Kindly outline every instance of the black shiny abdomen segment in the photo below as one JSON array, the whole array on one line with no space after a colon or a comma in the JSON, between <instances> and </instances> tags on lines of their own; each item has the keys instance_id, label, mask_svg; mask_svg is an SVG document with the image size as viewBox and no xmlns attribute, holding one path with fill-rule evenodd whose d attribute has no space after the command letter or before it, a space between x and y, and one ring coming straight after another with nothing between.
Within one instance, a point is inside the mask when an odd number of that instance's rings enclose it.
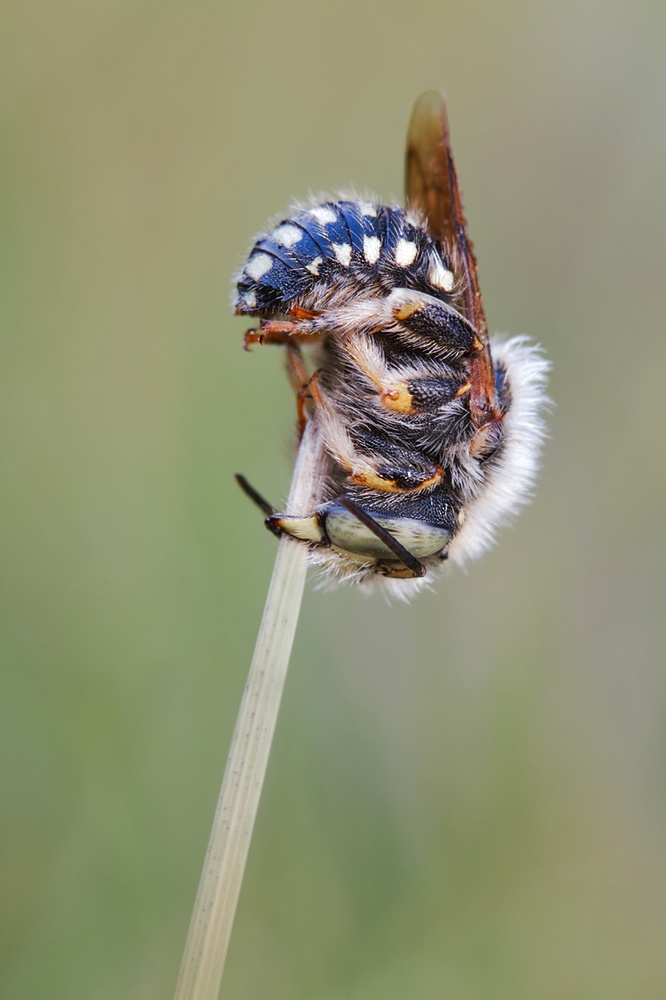
<instances>
[{"instance_id":1,"label":"black shiny abdomen segment","mask_svg":"<svg viewBox=\"0 0 666 1000\"><path fill-rule=\"evenodd\" d=\"M388 294L395 287L409 287L449 301L448 293L428 279L434 260L450 271L451 266L441 249L423 227L409 220L404 210L360 201L343 200L325 202L294 214L276 225L272 231L258 239L238 281L236 306L239 312L257 313L286 307L306 295L316 284L333 287L342 280L363 287L371 283Z\"/></svg>"}]
</instances>

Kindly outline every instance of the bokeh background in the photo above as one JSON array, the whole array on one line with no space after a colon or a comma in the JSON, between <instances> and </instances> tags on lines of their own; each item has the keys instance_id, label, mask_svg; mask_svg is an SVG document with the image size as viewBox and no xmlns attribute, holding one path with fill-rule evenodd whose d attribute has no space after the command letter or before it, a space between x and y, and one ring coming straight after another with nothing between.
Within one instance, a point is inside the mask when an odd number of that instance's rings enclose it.
<instances>
[{"instance_id":1,"label":"bokeh background","mask_svg":"<svg viewBox=\"0 0 666 1000\"><path fill-rule=\"evenodd\" d=\"M158 1000L173 991L222 772L274 558L275 543L231 477L240 469L268 496L280 502L289 486L294 408L277 350L241 351L244 322L229 315L229 283L253 234L298 196L355 184L389 198L401 195L404 137L413 99L425 88L446 89L457 160L491 328L533 334L552 358L550 438L536 500L490 555L409 606L308 587L227 966L223 995L241 1000L651 1000L664 996L664 443L664 5L659 2L266 2L7 2L3 6L4 217L2 355L2 702L0 707L2 960L0 994L13 1000Z\"/></svg>"}]
</instances>

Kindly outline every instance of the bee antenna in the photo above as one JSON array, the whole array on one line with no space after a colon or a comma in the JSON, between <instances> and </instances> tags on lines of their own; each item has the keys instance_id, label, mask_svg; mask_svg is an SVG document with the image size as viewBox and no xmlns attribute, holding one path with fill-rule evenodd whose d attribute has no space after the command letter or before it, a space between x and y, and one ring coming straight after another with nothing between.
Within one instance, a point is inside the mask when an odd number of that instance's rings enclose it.
<instances>
[{"instance_id":1,"label":"bee antenna","mask_svg":"<svg viewBox=\"0 0 666 1000\"><path fill-rule=\"evenodd\" d=\"M269 503L255 490L244 476L236 473L235 478L238 484L248 497L269 517L276 513L275 508Z\"/></svg>"},{"instance_id":2,"label":"bee antenna","mask_svg":"<svg viewBox=\"0 0 666 1000\"><path fill-rule=\"evenodd\" d=\"M366 512L353 501L347 497L340 497L337 502L351 513L379 539L385 544L402 563L418 577L424 576L426 571L425 566L411 553L391 534Z\"/></svg>"}]
</instances>

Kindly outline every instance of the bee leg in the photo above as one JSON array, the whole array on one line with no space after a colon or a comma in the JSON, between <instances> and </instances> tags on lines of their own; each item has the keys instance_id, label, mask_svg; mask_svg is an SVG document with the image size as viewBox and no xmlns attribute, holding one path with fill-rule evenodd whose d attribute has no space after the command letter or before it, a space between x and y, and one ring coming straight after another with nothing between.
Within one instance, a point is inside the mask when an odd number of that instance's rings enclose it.
<instances>
[{"instance_id":1,"label":"bee leg","mask_svg":"<svg viewBox=\"0 0 666 1000\"><path fill-rule=\"evenodd\" d=\"M439 377L419 374L418 369L411 367L397 368L388 366L384 353L372 337L349 338L342 346L356 365L376 388L381 402L386 408L400 413L411 414L434 411L464 395L471 389L472 383L462 375L455 377Z\"/></svg>"},{"instance_id":2,"label":"bee leg","mask_svg":"<svg viewBox=\"0 0 666 1000\"><path fill-rule=\"evenodd\" d=\"M393 293L391 297L395 302L392 312L394 322L420 344L425 341L433 343L440 347L450 348L454 354L472 354L483 350L483 345L475 329L461 313L443 301L423 298L416 293L400 290L400 294Z\"/></svg>"},{"instance_id":3,"label":"bee leg","mask_svg":"<svg viewBox=\"0 0 666 1000\"><path fill-rule=\"evenodd\" d=\"M296 396L298 441L300 441L307 422L307 414L306 410L308 401L312 399L309 389L309 377L302 356L298 342L290 342L286 345L287 353L287 367L289 379Z\"/></svg>"},{"instance_id":4,"label":"bee leg","mask_svg":"<svg viewBox=\"0 0 666 1000\"><path fill-rule=\"evenodd\" d=\"M309 378L303 359L299 344L293 341L286 344L286 359L288 376L294 392L298 394L308 382Z\"/></svg>"},{"instance_id":5,"label":"bee leg","mask_svg":"<svg viewBox=\"0 0 666 1000\"><path fill-rule=\"evenodd\" d=\"M279 537L284 533L298 541L321 547L330 547L330 542L324 528L324 519L317 510L311 515L301 516L282 514L273 511L266 519L265 523L268 529Z\"/></svg>"},{"instance_id":6,"label":"bee leg","mask_svg":"<svg viewBox=\"0 0 666 1000\"><path fill-rule=\"evenodd\" d=\"M309 404L324 405L322 397L318 387L318 382L320 370L315 371L309 378L298 350L298 359L289 357L288 362L292 384L296 390L297 414L297 427L299 441L302 436L307 422Z\"/></svg>"},{"instance_id":7,"label":"bee leg","mask_svg":"<svg viewBox=\"0 0 666 1000\"><path fill-rule=\"evenodd\" d=\"M322 332L314 329L313 324L316 313L295 306L288 311L293 320L270 320L260 319L260 325L259 329L254 328L247 331L244 337L244 348L249 351L253 344L287 344L295 340L303 340L309 342L317 341L323 336Z\"/></svg>"},{"instance_id":8,"label":"bee leg","mask_svg":"<svg viewBox=\"0 0 666 1000\"><path fill-rule=\"evenodd\" d=\"M351 464L349 482L354 485L387 493L409 493L421 491L437 485L442 481L444 474L443 468L415 450L402 447L389 440L382 432L365 428L357 428L352 432L351 439L355 449L355 455Z\"/></svg>"},{"instance_id":9,"label":"bee leg","mask_svg":"<svg viewBox=\"0 0 666 1000\"><path fill-rule=\"evenodd\" d=\"M471 388L471 381L460 382L450 378L418 377L399 382L394 382L388 386L383 387L380 398L383 405L396 412L410 414L434 411L468 393Z\"/></svg>"},{"instance_id":10,"label":"bee leg","mask_svg":"<svg viewBox=\"0 0 666 1000\"><path fill-rule=\"evenodd\" d=\"M260 330L253 329L246 332L244 339L244 348L249 351L252 344L278 344L285 347L287 351L287 368L289 380L296 395L298 437L300 441L307 421L306 407L308 400L313 399L309 387L310 379L301 354L300 345L304 340L292 331L297 328L298 324L287 322L275 322L267 323L263 320ZM320 339L309 337L310 342L314 339Z\"/></svg>"},{"instance_id":11,"label":"bee leg","mask_svg":"<svg viewBox=\"0 0 666 1000\"><path fill-rule=\"evenodd\" d=\"M502 442L504 430L503 423L503 416L501 415L495 419L492 419L481 425L472 438L470 445L470 453L472 457L476 458L481 462L493 457L498 450Z\"/></svg>"},{"instance_id":12,"label":"bee leg","mask_svg":"<svg viewBox=\"0 0 666 1000\"><path fill-rule=\"evenodd\" d=\"M380 463L375 459L356 462L356 468L348 478L350 484L385 493L405 493L418 492L437 485L443 480L444 471L440 466L433 464L427 468L423 468L423 463L397 464L385 459Z\"/></svg>"},{"instance_id":13,"label":"bee leg","mask_svg":"<svg viewBox=\"0 0 666 1000\"><path fill-rule=\"evenodd\" d=\"M250 351L252 346L256 344L285 344L289 342L297 324L285 321L273 321L269 322L262 320L258 329L254 328L247 330L244 336L243 346L245 350Z\"/></svg>"},{"instance_id":14,"label":"bee leg","mask_svg":"<svg viewBox=\"0 0 666 1000\"><path fill-rule=\"evenodd\" d=\"M308 380L307 385L307 389L310 396L314 401L317 406L322 407L328 405L325 401L319 387L319 382L322 369L317 369Z\"/></svg>"},{"instance_id":15,"label":"bee leg","mask_svg":"<svg viewBox=\"0 0 666 1000\"><path fill-rule=\"evenodd\" d=\"M345 340L343 347L356 366L376 388L382 405L395 412L410 415L436 411L465 395L469 396L471 413L475 386L474 363L481 355L476 355L468 366L469 376L448 377L422 376L413 368L392 368L387 365L384 353L372 336ZM483 411L474 423L476 430L470 444L470 454L481 461L490 458L499 448L503 434L503 413L496 408L488 412ZM385 441L373 449L380 454L388 454ZM371 488L387 489L376 482L371 484ZM407 454L397 461L410 460ZM360 478L351 481L361 483Z\"/></svg>"}]
</instances>

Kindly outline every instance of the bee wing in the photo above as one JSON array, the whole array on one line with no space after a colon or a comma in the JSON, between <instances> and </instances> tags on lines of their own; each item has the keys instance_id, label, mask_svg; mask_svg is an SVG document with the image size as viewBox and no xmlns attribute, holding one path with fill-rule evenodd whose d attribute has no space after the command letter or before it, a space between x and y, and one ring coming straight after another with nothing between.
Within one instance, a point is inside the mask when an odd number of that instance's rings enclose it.
<instances>
[{"instance_id":1,"label":"bee wing","mask_svg":"<svg viewBox=\"0 0 666 1000\"><path fill-rule=\"evenodd\" d=\"M463 283L462 311L477 331L483 347L473 364L470 410L474 424L480 426L497 415L497 407L494 372L488 340L487 324L478 283L478 267L472 243L467 234L467 227L450 142L449 125L444 95L435 91L427 91L415 101L408 130L406 154L406 199L408 207L418 210L426 219L431 236L453 249L458 259Z\"/></svg>"}]
</instances>

